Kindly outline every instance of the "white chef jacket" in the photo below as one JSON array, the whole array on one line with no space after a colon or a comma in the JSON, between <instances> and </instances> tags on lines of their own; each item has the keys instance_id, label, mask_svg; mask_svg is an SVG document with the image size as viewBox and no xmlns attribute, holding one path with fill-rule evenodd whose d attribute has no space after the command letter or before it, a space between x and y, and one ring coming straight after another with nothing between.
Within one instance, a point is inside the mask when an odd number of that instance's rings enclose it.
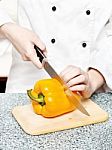
<instances>
[{"instance_id":1,"label":"white chef jacket","mask_svg":"<svg viewBox=\"0 0 112 150\"><path fill-rule=\"evenodd\" d=\"M47 48L48 52L48 58L49 62L55 69L59 74L67 65L74 65L80 67L86 71L90 67L97 69L101 72L104 77L106 81L107 86L112 89L112 62L111 57L112 59L112 29L111 25L112 5L112 0L91 0L93 1L87 0L18 0L18 13L17 11L18 19L18 24L29 29L33 30L41 39L45 44ZM34 83L38 80L45 78L49 78L49 76L42 68L41 70L37 68L30 62L22 60L20 55L13 47L12 58L13 60L7 84L6 92L26 92L27 89L33 88ZM1 11L0 14L0 25L10 21L9 17ZM3 53L7 47L7 41L2 40L1 43ZM3 44L4 41L6 44Z\"/></svg>"}]
</instances>

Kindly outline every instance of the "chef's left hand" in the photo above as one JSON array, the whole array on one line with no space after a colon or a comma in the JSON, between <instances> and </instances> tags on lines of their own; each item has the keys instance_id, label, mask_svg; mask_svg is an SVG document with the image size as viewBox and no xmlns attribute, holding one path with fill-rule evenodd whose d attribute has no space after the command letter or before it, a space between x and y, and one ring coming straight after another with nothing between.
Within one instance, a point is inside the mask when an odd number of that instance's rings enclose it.
<instances>
[{"instance_id":1,"label":"chef's left hand","mask_svg":"<svg viewBox=\"0 0 112 150\"><path fill-rule=\"evenodd\" d=\"M60 74L61 78L65 81L67 85L70 89L70 90L75 91L76 91L80 92L83 97L85 98L89 98L92 94L93 92L91 84L89 78L88 72L83 71L82 69L71 65L69 66L67 66Z\"/></svg>"}]
</instances>

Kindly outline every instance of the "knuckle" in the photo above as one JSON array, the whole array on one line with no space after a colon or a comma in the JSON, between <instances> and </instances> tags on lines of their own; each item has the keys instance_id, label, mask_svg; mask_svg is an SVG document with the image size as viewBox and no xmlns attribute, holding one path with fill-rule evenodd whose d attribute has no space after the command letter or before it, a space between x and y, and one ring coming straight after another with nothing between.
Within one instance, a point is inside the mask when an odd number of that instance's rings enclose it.
<instances>
[{"instance_id":1,"label":"knuckle","mask_svg":"<svg viewBox=\"0 0 112 150\"><path fill-rule=\"evenodd\" d=\"M67 84L68 86L72 86L73 84L74 83L70 80Z\"/></svg>"},{"instance_id":2,"label":"knuckle","mask_svg":"<svg viewBox=\"0 0 112 150\"><path fill-rule=\"evenodd\" d=\"M29 59L29 53L27 52L25 52L25 57L26 55Z\"/></svg>"},{"instance_id":3,"label":"knuckle","mask_svg":"<svg viewBox=\"0 0 112 150\"><path fill-rule=\"evenodd\" d=\"M86 77L83 75L82 75L81 79L82 77L82 82L86 81Z\"/></svg>"},{"instance_id":4,"label":"knuckle","mask_svg":"<svg viewBox=\"0 0 112 150\"><path fill-rule=\"evenodd\" d=\"M86 85L82 85L82 91L85 91L86 89Z\"/></svg>"},{"instance_id":5,"label":"knuckle","mask_svg":"<svg viewBox=\"0 0 112 150\"><path fill-rule=\"evenodd\" d=\"M38 46L44 53L46 50L46 48L45 43L44 45L41 41L40 43L39 41Z\"/></svg>"},{"instance_id":6,"label":"knuckle","mask_svg":"<svg viewBox=\"0 0 112 150\"><path fill-rule=\"evenodd\" d=\"M46 47L43 43L42 45L42 49L41 47L42 51L44 51L46 50Z\"/></svg>"},{"instance_id":7,"label":"knuckle","mask_svg":"<svg viewBox=\"0 0 112 150\"><path fill-rule=\"evenodd\" d=\"M30 57L35 55L36 54L35 50L31 47L32 48L28 48L26 52L26 56L27 55Z\"/></svg>"},{"instance_id":8,"label":"knuckle","mask_svg":"<svg viewBox=\"0 0 112 150\"><path fill-rule=\"evenodd\" d=\"M89 74L87 72L86 74L86 78L88 81L89 77Z\"/></svg>"},{"instance_id":9,"label":"knuckle","mask_svg":"<svg viewBox=\"0 0 112 150\"><path fill-rule=\"evenodd\" d=\"M73 68L75 66L72 65L68 65L68 67Z\"/></svg>"},{"instance_id":10,"label":"knuckle","mask_svg":"<svg viewBox=\"0 0 112 150\"><path fill-rule=\"evenodd\" d=\"M77 74L81 74L81 70L78 66L76 69L77 70Z\"/></svg>"},{"instance_id":11,"label":"knuckle","mask_svg":"<svg viewBox=\"0 0 112 150\"><path fill-rule=\"evenodd\" d=\"M24 54L29 58L33 56L33 52L32 51L28 51Z\"/></svg>"},{"instance_id":12,"label":"knuckle","mask_svg":"<svg viewBox=\"0 0 112 150\"><path fill-rule=\"evenodd\" d=\"M75 67L73 65L69 65L65 68L68 69L73 69Z\"/></svg>"},{"instance_id":13,"label":"knuckle","mask_svg":"<svg viewBox=\"0 0 112 150\"><path fill-rule=\"evenodd\" d=\"M67 76L64 76L63 78L66 83L69 79Z\"/></svg>"}]
</instances>

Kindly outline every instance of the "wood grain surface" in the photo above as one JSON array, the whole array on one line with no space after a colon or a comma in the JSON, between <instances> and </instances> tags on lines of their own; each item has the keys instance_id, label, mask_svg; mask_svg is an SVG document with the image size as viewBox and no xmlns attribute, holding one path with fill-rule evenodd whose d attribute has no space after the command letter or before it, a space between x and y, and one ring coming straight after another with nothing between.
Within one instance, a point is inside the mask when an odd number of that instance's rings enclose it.
<instances>
[{"instance_id":1,"label":"wood grain surface","mask_svg":"<svg viewBox=\"0 0 112 150\"><path fill-rule=\"evenodd\" d=\"M17 106L12 110L12 113L15 118L24 131L28 134L35 135L43 134L52 132L57 131L73 128L80 127L86 125L102 122L107 120L108 118L108 113L103 110L95 103L91 100L89 99L87 100L82 102L83 105L86 109L89 112L90 116L87 116L81 113L80 111L76 110L72 112L68 113L58 117L52 118L45 118L41 116L34 113L31 105Z\"/></svg>"}]
</instances>

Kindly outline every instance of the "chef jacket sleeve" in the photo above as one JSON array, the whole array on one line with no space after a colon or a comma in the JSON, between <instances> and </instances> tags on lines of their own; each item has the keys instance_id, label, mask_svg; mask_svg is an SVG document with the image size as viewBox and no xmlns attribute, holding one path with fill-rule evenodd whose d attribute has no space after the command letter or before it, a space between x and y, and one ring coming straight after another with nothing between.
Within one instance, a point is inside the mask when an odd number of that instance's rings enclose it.
<instances>
[{"instance_id":1,"label":"chef jacket sleeve","mask_svg":"<svg viewBox=\"0 0 112 150\"><path fill-rule=\"evenodd\" d=\"M96 40L96 41L92 50L90 58L90 63L89 67L92 68L93 68L99 71L103 76L106 82L106 83L103 87L103 88L105 91L109 91L112 90L112 18L110 18L110 19L106 25L105 26L101 33Z\"/></svg>"},{"instance_id":2,"label":"chef jacket sleeve","mask_svg":"<svg viewBox=\"0 0 112 150\"><path fill-rule=\"evenodd\" d=\"M13 21L7 13L6 11L0 8L0 26L4 24L9 22L13 22Z\"/></svg>"},{"instance_id":3,"label":"chef jacket sleeve","mask_svg":"<svg viewBox=\"0 0 112 150\"><path fill-rule=\"evenodd\" d=\"M6 23L10 22L14 22L13 21L7 13L8 12L4 12L6 11L0 8L0 26L1 26ZM7 39L0 39L0 56L3 55L4 52L8 49L11 44Z\"/></svg>"}]
</instances>

